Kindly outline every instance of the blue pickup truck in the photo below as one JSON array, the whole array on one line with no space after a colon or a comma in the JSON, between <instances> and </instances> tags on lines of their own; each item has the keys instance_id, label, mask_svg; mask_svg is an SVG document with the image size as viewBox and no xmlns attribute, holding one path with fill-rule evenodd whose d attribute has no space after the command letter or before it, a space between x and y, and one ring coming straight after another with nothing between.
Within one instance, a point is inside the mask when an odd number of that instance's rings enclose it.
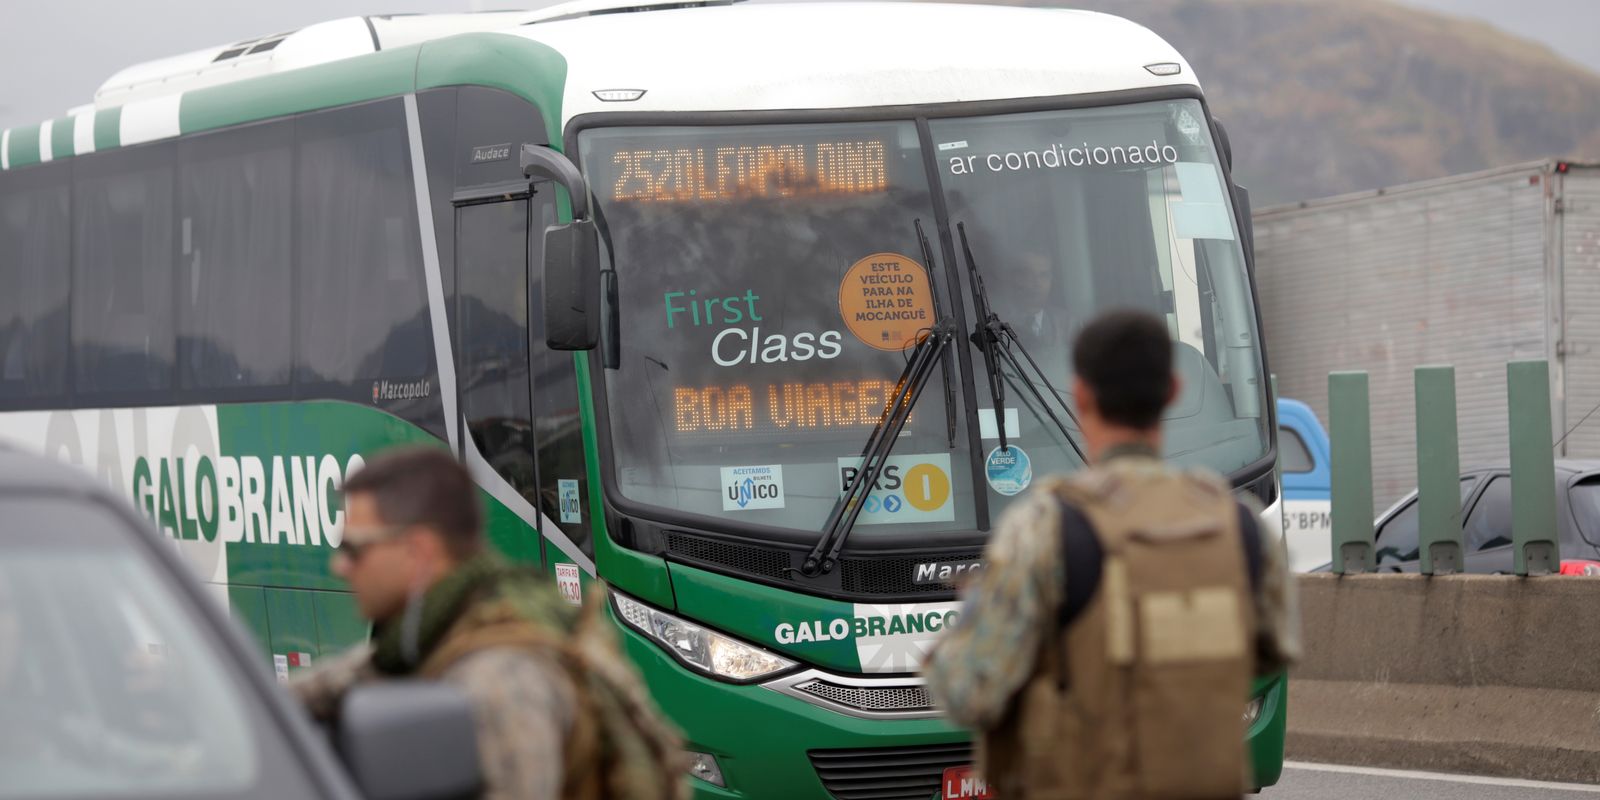
<instances>
[{"instance_id":1,"label":"blue pickup truck","mask_svg":"<svg viewBox=\"0 0 1600 800\"><path fill-rule=\"evenodd\" d=\"M1292 571L1308 571L1330 561L1331 544L1330 490L1331 482L1329 442L1325 430L1310 407L1296 399L1277 399L1279 457L1282 483L1285 541Z\"/></svg>"}]
</instances>

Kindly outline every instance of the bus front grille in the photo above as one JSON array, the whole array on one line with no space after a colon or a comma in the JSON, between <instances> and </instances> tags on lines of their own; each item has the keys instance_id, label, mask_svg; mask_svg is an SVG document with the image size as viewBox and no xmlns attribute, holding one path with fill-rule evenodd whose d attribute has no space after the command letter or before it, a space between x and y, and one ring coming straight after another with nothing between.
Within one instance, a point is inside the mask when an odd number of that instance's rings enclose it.
<instances>
[{"instance_id":1,"label":"bus front grille","mask_svg":"<svg viewBox=\"0 0 1600 800\"><path fill-rule=\"evenodd\" d=\"M883 686L854 686L842 685L819 679L815 679L795 686L796 690L814 695L840 705L867 712L903 712L932 710L933 706L925 688L919 685Z\"/></svg>"},{"instance_id":2,"label":"bus front grille","mask_svg":"<svg viewBox=\"0 0 1600 800\"><path fill-rule=\"evenodd\" d=\"M758 547L736 544L669 531L665 536L667 548L673 554L692 560L731 568L746 573L771 578L780 579L785 578L790 567L790 557L786 552Z\"/></svg>"},{"instance_id":3,"label":"bus front grille","mask_svg":"<svg viewBox=\"0 0 1600 800\"><path fill-rule=\"evenodd\" d=\"M970 764L972 760L971 745L965 742L956 743L899 747L808 751L808 755L823 785L836 800L928 800L939 790L943 772L946 768Z\"/></svg>"}]
</instances>

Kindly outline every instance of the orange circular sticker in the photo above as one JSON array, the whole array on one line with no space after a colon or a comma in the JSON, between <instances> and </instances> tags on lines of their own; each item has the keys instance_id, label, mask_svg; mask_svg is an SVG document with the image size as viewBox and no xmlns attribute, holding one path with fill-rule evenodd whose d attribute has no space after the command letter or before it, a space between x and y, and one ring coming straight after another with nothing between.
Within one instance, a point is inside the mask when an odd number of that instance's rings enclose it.
<instances>
[{"instance_id":1,"label":"orange circular sticker","mask_svg":"<svg viewBox=\"0 0 1600 800\"><path fill-rule=\"evenodd\" d=\"M859 260L846 271L839 290L840 313L847 328L860 341L876 349L901 352L915 345L919 332L931 327L935 321L928 275L923 266L909 257L892 253L878 253Z\"/></svg>"}]
</instances>

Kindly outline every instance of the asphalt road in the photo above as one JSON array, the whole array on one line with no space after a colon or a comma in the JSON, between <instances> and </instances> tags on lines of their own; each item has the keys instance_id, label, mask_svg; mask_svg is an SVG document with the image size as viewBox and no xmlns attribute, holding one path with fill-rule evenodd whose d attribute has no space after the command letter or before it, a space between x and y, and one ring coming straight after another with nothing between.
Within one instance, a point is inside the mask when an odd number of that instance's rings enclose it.
<instances>
[{"instance_id":1,"label":"asphalt road","mask_svg":"<svg viewBox=\"0 0 1600 800\"><path fill-rule=\"evenodd\" d=\"M1265 790L1259 797L1263 800L1356 800L1368 798L1387 800L1600 800L1600 785L1586 785L1539 782L1313 764L1289 762L1278 786Z\"/></svg>"}]
</instances>

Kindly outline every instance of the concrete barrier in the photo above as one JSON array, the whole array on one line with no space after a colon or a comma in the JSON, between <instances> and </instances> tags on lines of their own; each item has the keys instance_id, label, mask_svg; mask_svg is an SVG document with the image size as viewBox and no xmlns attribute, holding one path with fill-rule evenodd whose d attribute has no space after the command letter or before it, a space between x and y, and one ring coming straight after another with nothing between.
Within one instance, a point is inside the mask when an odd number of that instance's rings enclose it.
<instances>
[{"instance_id":1,"label":"concrete barrier","mask_svg":"<svg viewBox=\"0 0 1600 800\"><path fill-rule=\"evenodd\" d=\"M1564 577L1361 575L1299 575L1305 655L1291 674L1287 750L1290 759L1426 770L1439 770L1554 781L1600 783L1600 579Z\"/></svg>"}]
</instances>

